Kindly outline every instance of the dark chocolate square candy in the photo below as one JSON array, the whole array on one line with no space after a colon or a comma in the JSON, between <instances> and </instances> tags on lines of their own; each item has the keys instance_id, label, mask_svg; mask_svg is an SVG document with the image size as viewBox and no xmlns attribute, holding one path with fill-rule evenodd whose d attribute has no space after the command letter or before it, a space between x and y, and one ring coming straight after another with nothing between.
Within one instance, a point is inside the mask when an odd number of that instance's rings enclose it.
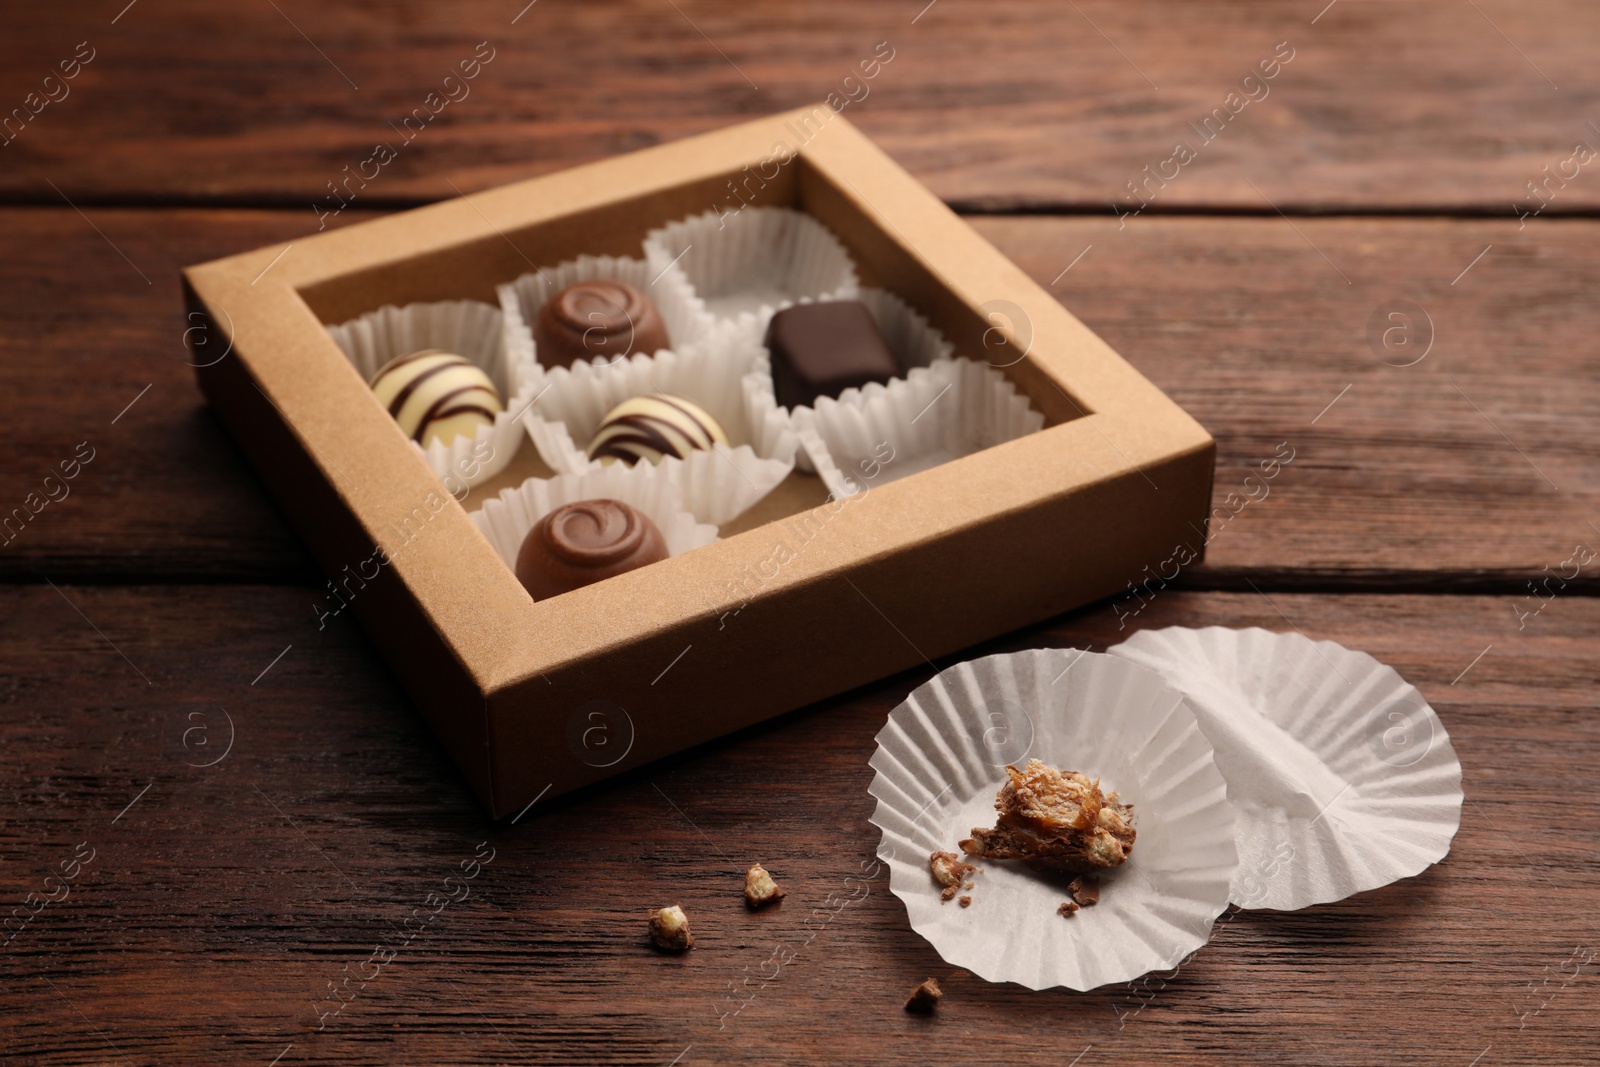
<instances>
[{"instance_id":1,"label":"dark chocolate square candy","mask_svg":"<svg viewBox=\"0 0 1600 1067\"><path fill-rule=\"evenodd\" d=\"M770 351L777 404L787 408L811 404L820 396L836 397L841 391L873 382L886 383L900 373L899 365L884 340L869 309L859 301L840 301L797 305L777 312L771 320L764 342Z\"/></svg>"}]
</instances>

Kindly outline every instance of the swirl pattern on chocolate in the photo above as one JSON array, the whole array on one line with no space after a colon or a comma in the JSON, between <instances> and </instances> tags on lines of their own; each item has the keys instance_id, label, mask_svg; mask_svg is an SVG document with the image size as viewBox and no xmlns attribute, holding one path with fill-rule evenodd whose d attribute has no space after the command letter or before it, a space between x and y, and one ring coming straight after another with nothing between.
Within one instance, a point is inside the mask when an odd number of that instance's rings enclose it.
<instances>
[{"instance_id":1,"label":"swirl pattern on chocolate","mask_svg":"<svg viewBox=\"0 0 1600 1067\"><path fill-rule=\"evenodd\" d=\"M696 450L710 451L715 444L729 444L725 432L710 414L689 400L666 394L652 394L629 398L606 415L590 444L588 452L589 459L604 462L620 460L631 465L642 459L655 463L668 456L683 459Z\"/></svg>"},{"instance_id":2,"label":"swirl pattern on chocolate","mask_svg":"<svg viewBox=\"0 0 1600 1067\"><path fill-rule=\"evenodd\" d=\"M533 328L538 361L547 367L566 366L598 357L616 359L636 353L652 354L670 343L657 307L637 289L623 282L610 279L593 279L566 287L548 298L541 308Z\"/></svg>"},{"instance_id":3,"label":"swirl pattern on chocolate","mask_svg":"<svg viewBox=\"0 0 1600 1067\"><path fill-rule=\"evenodd\" d=\"M545 599L668 558L667 546L659 529L648 517L624 502L608 499L578 501L554 509L533 526L519 550L515 574L535 600Z\"/></svg>"}]
</instances>

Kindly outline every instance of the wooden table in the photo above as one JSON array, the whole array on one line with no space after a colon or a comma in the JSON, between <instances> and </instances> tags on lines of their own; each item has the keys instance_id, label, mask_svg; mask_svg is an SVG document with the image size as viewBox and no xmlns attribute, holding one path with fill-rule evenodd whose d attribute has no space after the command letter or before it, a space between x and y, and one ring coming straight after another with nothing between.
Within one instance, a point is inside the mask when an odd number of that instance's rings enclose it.
<instances>
[{"instance_id":1,"label":"wooden table","mask_svg":"<svg viewBox=\"0 0 1600 1067\"><path fill-rule=\"evenodd\" d=\"M0 510L22 505L64 461L80 460L68 492L7 534L0 556L0 883L9 899L56 897L11 938L0 964L0 1063L54 1064L949 1063L1575 1064L1600 1060L1595 777L1600 562L1563 581L1564 561L1600 543L1600 363L1596 357L1600 174L1575 147L1600 148L1599 9L1578 0L1387 3L833 0L787 5L675 0L334 4L99 0L7 10L0 52L0 360ZM483 41L495 51L483 74L332 225L556 169L825 97L852 95L846 114L1214 432L1219 502L1284 441L1296 460L1213 538L1209 555L1129 621L1103 604L971 651L1114 644L1136 627L1254 624L1339 641L1392 663L1434 703L1462 757L1466 802L1451 856L1420 877L1305 912L1225 914L1210 944L1159 986L1037 993L986 984L947 965L914 933L880 875L864 900L806 921L875 848L867 762L884 715L930 672L907 673L530 813L515 826L489 825L358 629L312 624L318 573L198 395L187 365L177 267L315 231L313 204ZM378 942L464 868L472 886L335 1016L332 997ZM671 897L696 916L697 949L666 959L641 944L641 909ZM740 870L758 858L791 890L782 907L748 916L732 900ZM1171 157L1177 140L1199 147L1139 210L1127 187ZM948 993L933 1019L900 1010L909 987L934 974ZM733 999L780 944L798 953L777 981ZM1407 300L1410 347L1369 343ZM895 56L871 82L845 81L882 41ZM1240 83L1260 62L1292 53L1269 82ZM1229 122L1207 139L1198 128L1219 107Z\"/></svg>"}]
</instances>

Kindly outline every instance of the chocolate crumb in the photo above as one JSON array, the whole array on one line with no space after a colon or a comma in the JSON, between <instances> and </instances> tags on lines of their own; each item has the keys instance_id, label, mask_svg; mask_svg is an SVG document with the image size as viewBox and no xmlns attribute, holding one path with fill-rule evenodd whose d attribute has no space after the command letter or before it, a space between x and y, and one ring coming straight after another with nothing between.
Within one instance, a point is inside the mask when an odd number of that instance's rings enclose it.
<instances>
[{"instance_id":1,"label":"chocolate crumb","mask_svg":"<svg viewBox=\"0 0 1600 1067\"><path fill-rule=\"evenodd\" d=\"M967 855L1024 861L1037 870L1076 874L1091 873L1122 864L1127 859L1136 838L1131 805L1121 803L1116 793L1102 794L1098 780L1092 780L1080 772L1058 770L1032 758L1023 769L1007 765L1007 779L994 800L998 815L994 828L974 827L970 838L961 840L960 846Z\"/></svg>"},{"instance_id":2,"label":"chocolate crumb","mask_svg":"<svg viewBox=\"0 0 1600 1067\"><path fill-rule=\"evenodd\" d=\"M972 897L969 895L964 895L959 898L959 905L963 908L969 907L972 902Z\"/></svg>"},{"instance_id":3,"label":"chocolate crumb","mask_svg":"<svg viewBox=\"0 0 1600 1067\"><path fill-rule=\"evenodd\" d=\"M943 851L936 851L930 854L930 870L935 881L942 887L941 900L947 902L955 897L963 882L976 868L972 865L964 862L953 852Z\"/></svg>"},{"instance_id":4,"label":"chocolate crumb","mask_svg":"<svg viewBox=\"0 0 1600 1067\"><path fill-rule=\"evenodd\" d=\"M744 895L747 906L753 910L781 900L786 894L775 882L770 875L760 864L752 865L746 872L745 879Z\"/></svg>"},{"instance_id":5,"label":"chocolate crumb","mask_svg":"<svg viewBox=\"0 0 1600 1067\"><path fill-rule=\"evenodd\" d=\"M1091 876L1081 875L1072 880L1069 887L1072 898L1079 905L1086 907L1095 905L1100 900L1100 885L1099 880Z\"/></svg>"},{"instance_id":6,"label":"chocolate crumb","mask_svg":"<svg viewBox=\"0 0 1600 1067\"><path fill-rule=\"evenodd\" d=\"M1057 914L1065 918L1071 918L1075 912L1079 910L1079 905L1071 901L1065 901L1057 908Z\"/></svg>"},{"instance_id":7,"label":"chocolate crumb","mask_svg":"<svg viewBox=\"0 0 1600 1067\"><path fill-rule=\"evenodd\" d=\"M905 1011L923 1014L933 1014L942 993L936 980L930 977L915 987L905 1005Z\"/></svg>"},{"instance_id":8,"label":"chocolate crumb","mask_svg":"<svg viewBox=\"0 0 1600 1067\"><path fill-rule=\"evenodd\" d=\"M693 947L694 941L686 914L679 905L672 905L651 913L649 920L649 934L652 941L657 947L669 952L683 952Z\"/></svg>"}]
</instances>

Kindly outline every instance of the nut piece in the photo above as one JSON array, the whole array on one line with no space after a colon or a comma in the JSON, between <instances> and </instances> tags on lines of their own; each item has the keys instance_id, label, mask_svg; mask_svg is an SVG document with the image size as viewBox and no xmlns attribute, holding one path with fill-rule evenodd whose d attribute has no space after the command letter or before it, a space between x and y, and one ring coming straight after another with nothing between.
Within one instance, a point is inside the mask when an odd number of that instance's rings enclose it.
<instances>
[{"instance_id":1,"label":"nut piece","mask_svg":"<svg viewBox=\"0 0 1600 1067\"><path fill-rule=\"evenodd\" d=\"M1057 914L1065 918L1071 918L1075 912L1079 910L1079 905L1069 900L1064 902L1058 907Z\"/></svg>"},{"instance_id":2,"label":"nut piece","mask_svg":"<svg viewBox=\"0 0 1600 1067\"><path fill-rule=\"evenodd\" d=\"M1072 898L1077 904L1086 907L1095 905L1100 900L1100 884L1098 879L1087 875L1080 875L1071 881L1069 888Z\"/></svg>"},{"instance_id":3,"label":"nut piece","mask_svg":"<svg viewBox=\"0 0 1600 1067\"><path fill-rule=\"evenodd\" d=\"M774 881L769 874L759 863L752 866L746 871L744 893L746 903L749 908L755 909L780 900L787 894Z\"/></svg>"},{"instance_id":4,"label":"nut piece","mask_svg":"<svg viewBox=\"0 0 1600 1067\"><path fill-rule=\"evenodd\" d=\"M934 880L942 887L941 896L942 901L947 902L955 897L965 878L977 869L974 865L963 862L956 853L945 851L936 851L930 854L930 867Z\"/></svg>"},{"instance_id":5,"label":"nut piece","mask_svg":"<svg viewBox=\"0 0 1600 1067\"><path fill-rule=\"evenodd\" d=\"M694 941L686 914L679 905L672 905L651 913L649 920L649 932L652 942L661 949L673 952L682 952L692 948Z\"/></svg>"},{"instance_id":6,"label":"nut piece","mask_svg":"<svg viewBox=\"0 0 1600 1067\"><path fill-rule=\"evenodd\" d=\"M923 1014L933 1014L942 992L935 978L929 977L913 989L905 1005L905 1011Z\"/></svg>"}]
</instances>

